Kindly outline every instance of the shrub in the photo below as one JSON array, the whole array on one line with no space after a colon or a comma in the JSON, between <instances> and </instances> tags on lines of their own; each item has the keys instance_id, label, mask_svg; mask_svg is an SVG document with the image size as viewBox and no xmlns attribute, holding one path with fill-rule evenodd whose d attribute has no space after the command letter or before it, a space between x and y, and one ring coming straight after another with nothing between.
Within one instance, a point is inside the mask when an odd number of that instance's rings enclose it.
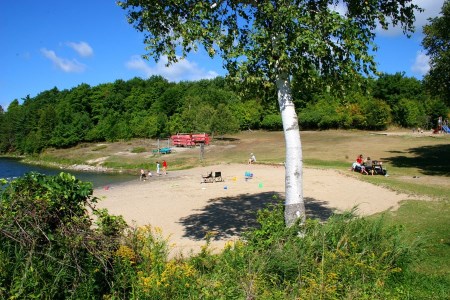
<instances>
[{"instance_id":1,"label":"shrub","mask_svg":"<svg viewBox=\"0 0 450 300\"><path fill-rule=\"evenodd\" d=\"M97 211L94 206L97 199L92 196L92 185L75 179L71 174L63 173L53 177L35 173L29 173L9 183L3 182L0 194L0 255L1 281L0 298L32 299L98 298L109 290L111 272L110 253L117 248L120 235L126 223L119 217L109 216L106 211ZM96 228L86 208L91 208L99 220Z\"/></svg>"},{"instance_id":2,"label":"shrub","mask_svg":"<svg viewBox=\"0 0 450 300\"><path fill-rule=\"evenodd\" d=\"M275 216L267 217L270 213L267 209L262 211L259 215L261 226L249 233L246 237L250 251L248 260L252 262L251 270L257 270L257 276L264 288L256 292L260 296L269 291L284 291L285 298L332 299L354 298L363 299L384 299L391 295L392 291L386 288L387 283L396 278L398 274L404 272L412 258L411 249L400 242L399 227L386 227L382 217L374 220L357 217L351 212L332 216L325 224L315 220L308 220L305 224L284 228L279 220L283 219L283 209L275 207L272 211ZM401 286L397 286L397 292L401 292Z\"/></svg>"},{"instance_id":3,"label":"shrub","mask_svg":"<svg viewBox=\"0 0 450 300\"><path fill-rule=\"evenodd\" d=\"M405 128L418 127L423 127L426 121L426 117L423 106L420 102L413 100L405 99L401 99L398 103L393 109L394 121L398 124Z\"/></svg>"},{"instance_id":4,"label":"shrub","mask_svg":"<svg viewBox=\"0 0 450 300\"><path fill-rule=\"evenodd\" d=\"M261 128L268 130L273 130L273 131L277 130L281 130L283 125L282 124L282 119L280 114L269 114L264 117L261 123Z\"/></svg>"},{"instance_id":5,"label":"shrub","mask_svg":"<svg viewBox=\"0 0 450 300\"><path fill-rule=\"evenodd\" d=\"M168 239L162 237L161 229L148 225L136 228L130 228L126 233L122 244L114 254L114 261L115 271L114 284L110 294L115 298L122 299L130 298L141 299L190 299L200 298L200 291L197 284L198 272L193 265L186 261L176 259L168 260L169 248Z\"/></svg>"},{"instance_id":6,"label":"shrub","mask_svg":"<svg viewBox=\"0 0 450 300\"><path fill-rule=\"evenodd\" d=\"M364 102L363 107L365 118L365 129L378 130L385 130L391 122L391 110L387 103L383 101L379 100L370 99L370 100Z\"/></svg>"},{"instance_id":7,"label":"shrub","mask_svg":"<svg viewBox=\"0 0 450 300\"><path fill-rule=\"evenodd\" d=\"M299 122L302 128L321 129L341 128L341 118L337 111L339 106L335 99L333 99L330 97L325 97L318 100L318 102L308 106L300 113Z\"/></svg>"}]
</instances>

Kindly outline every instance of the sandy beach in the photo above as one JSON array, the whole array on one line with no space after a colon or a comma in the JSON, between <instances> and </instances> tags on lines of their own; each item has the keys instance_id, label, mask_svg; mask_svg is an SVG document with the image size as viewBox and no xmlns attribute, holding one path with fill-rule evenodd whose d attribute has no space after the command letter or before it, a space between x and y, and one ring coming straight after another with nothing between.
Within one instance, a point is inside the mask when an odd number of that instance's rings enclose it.
<instances>
[{"instance_id":1,"label":"sandy beach","mask_svg":"<svg viewBox=\"0 0 450 300\"><path fill-rule=\"evenodd\" d=\"M214 234L211 245L214 250L220 250L227 241L237 239L246 228L255 225L256 211L271 202L284 197L284 167L268 165L226 164L179 171L169 171L166 176L154 176L145 181L136 180L128 183L108 186L96 189L93 195L101 199L97 206L101 208L107 208L111 214L122 215L128 224L137 226L150 225L161 228L164 236L168 237L173 246L172 255L187 255L192 252L197 252L205 242L205 236L208 232ZM359 214L368 215L397 208L400 201L409 199L407 194L400 194L384 188L361 181L353 176L348 176L344 171L324 170L305 168L303 172L304 196L308 217L325 219L334 212L348 210L357 205ZM202 183L202 175L221 171L224 182ZM253 173L253 179L245 179L245 172Z\"/></svg>"}]
</instances>

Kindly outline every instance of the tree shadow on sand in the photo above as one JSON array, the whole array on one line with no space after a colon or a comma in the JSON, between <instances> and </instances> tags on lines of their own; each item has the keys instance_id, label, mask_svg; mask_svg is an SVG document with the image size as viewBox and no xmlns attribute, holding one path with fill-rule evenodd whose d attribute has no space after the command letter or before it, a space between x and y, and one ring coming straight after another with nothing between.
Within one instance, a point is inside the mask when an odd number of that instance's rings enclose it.
<instances>
[{"instance_id":1,"label":"tree shadow on sand","mask_svg":"<svg viewBox=\"0 0 450 300\"><path fill-rule=\"evenodd\" d=\"M214 232L212 239L218 240L232 236L238 236L250 228L254 228L257 224L256 219L257 211L265 207L269 204L274 204L279 202L282 198L282 194L271 192L265 192L256 194L244 194L232 197L222 197L211 199L203 209L199 209L198 212L181 219L179 223L185 227L184 237L196 240L203 240L208 232ZM325 206L327 203L310 198L305 198L305 205L308 218L326 220L332 215L333 211L329 208Z\"/></svg>"},{"instance_id":2,"label":"tree shadow on sand","mask_svg":"<svg viewBox=\"0 0 450 300\"><path fill-rule=\"evenodd\" d=\"M420 169L423 174L427 175L450 176L450 144L442 144L438 145L426 146L408 149L407 152L416 155L413 157L408 157L401 155L383 159L396 167L409 168L415 168Z\"/></svg>"}]
</instances>

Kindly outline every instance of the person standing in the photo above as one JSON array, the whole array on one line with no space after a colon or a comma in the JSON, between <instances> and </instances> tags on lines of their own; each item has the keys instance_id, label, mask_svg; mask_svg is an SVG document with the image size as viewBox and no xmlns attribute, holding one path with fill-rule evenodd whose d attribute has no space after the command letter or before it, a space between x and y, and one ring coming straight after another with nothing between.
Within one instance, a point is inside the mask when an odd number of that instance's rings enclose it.
<instances>
[{"instance_id":1,"label":"person standing","mask_svg":"<svg viewBox=\"0 0 450 300\"><path fill-rule=\"evenodd\" d=\"M162 164L163 168L163 174L166 175L167 175L167 163L164 159Z\"/></svg>"},{"instance_id":2,"label":"person standing","mask_svg":"<svg viewBox=\"0 0 450 300\"><path fill-rule=\"evenodd\" d=\"M161 175L160 172L160 164L157 160L156 165L156 172L158 176Z\"/></svg>"}]
</instances>

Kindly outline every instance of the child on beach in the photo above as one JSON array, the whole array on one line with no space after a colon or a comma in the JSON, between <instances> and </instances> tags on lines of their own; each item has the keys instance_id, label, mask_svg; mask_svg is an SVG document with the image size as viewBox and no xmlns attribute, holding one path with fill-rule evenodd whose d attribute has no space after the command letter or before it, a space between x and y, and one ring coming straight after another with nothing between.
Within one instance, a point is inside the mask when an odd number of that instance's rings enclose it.
<instances>
[{"instance_id":1,"label":"child on beach","mask_svg":"<svg viewBox=\"0 0 450 300\"><path fill-rule=\"evenodd\" d=\"M144 170L142 168L140 171L140 181L145 181L146 179L146 175Z\"/></svg>"}]
</instances>

